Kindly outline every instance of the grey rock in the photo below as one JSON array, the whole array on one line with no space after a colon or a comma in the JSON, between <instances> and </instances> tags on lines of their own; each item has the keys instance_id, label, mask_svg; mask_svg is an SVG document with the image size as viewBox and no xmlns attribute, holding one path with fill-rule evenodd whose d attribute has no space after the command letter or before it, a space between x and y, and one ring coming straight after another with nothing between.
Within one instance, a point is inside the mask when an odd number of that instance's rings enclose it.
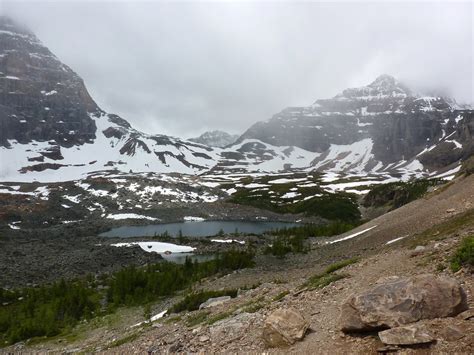
<instances>
[{"instance_id":1,"label":"grey rock","mask_svg":"<svg viewBox=\"0 0 474 355\"><path fill-rule=\"evenodd\" d=\"M465 335L464 331L458 327L457 327L453 325L448 325L440 331L440 334L443 339L447 341L455 341L463 338Z\"/></svg>"},{"instance_id":2,"label":"grey rock","mask_svg":"<svg viewBox=\"0 0 474 355\"><path fill-rule=\"evenodd\" d=\"M423 254L428 249L424 246L416 246L415 249L410 252L410 256L413 257L418 256Z\"/></svg>"},{"instance_id":3,"label":"grey rock","mask_svg":"<svg viewBox=\"0 0 474 355\"><path fill-rule=\"evenodd\" d=\"M206 342L210 340L209 336L203 335L199 337L199 341L202 342Z\"/></svg>"},{"instance_id":4,"label":"grey rock","mask_svg":"<svg viewBox=\"0 0 474 355\"><path fill-rule=\"evenodd\" d=\"M302 340L310 324L298 311L292 308L287 308L285 309L279 309L270 314L264 322L263 332L262 336L265 343L268 347L282 347L294 344L297 340Z\"/></svg>"},{"instance_id":5,"label":"grey rock","mask_svg":"<svg viewBox=\"0 0 474 355\"><path fill-rule=\"evenodd\" d=\"M217 297L208 299L207 301L201 304L200 303L199 309L202 309L214 307L219 305L223 304L228 301L232 299L231 298L230 296L220 296L222 297Z\"/></svg>"},{"instance_id":6,"label":"grey rock","mask_svg":"<svg viewBox=\"0 0 474 355\"><path fill-rule=\"evenodd\" d=\"M428 274L411 277L397 279L376 285L372 288L359 294L352 295L343 304L341 308L340 327L344 332L353 332L368 331L395 327L415 322L420 320L454 316L468 308L466 294L459 284L455 279Z\"/></svg>"},{"instance_id":7,"label":"grey rock","mask_svg":"<svg viewBox=\"0 0 474 355\"><path fill-rule=\"evenodd\" d=\"M416 325L403 326L390 329L379 332L378 334L381 340L384 344L393 345L405 345L424 344L433 342L435 339L433 335L422 326L414 324Z\"/></svg>"}]
</instances>

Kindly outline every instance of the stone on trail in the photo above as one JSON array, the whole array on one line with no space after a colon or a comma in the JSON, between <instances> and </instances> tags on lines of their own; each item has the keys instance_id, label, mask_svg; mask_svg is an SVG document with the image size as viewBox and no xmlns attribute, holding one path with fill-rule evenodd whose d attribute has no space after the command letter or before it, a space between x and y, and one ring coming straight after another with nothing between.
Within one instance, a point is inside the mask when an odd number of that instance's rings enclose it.
<instances>
[{"instance_id":1,"label":"stone on trail","mask_svg":"<svg viewBox=\"0 0 474 355\"><path fill-rule=\"evenodd\" d=\"M341 308L340 325L341 330L345 332L357 332L391 328L415 322L421 320L454 316L468 309L466 294L459 284L454 278L440 277L430 274L426 274L412 277L398 278L378 284L364 292L350 296L343 304Z\"/></svg>"},{"instance_id":2,"label":"stone on trail","mask_svg":"<svg viewBox=\"0 0 474 355\"><path fill-rule=\"evenodd\" d=\"M263 340L268 347L281 347L291 345L297 341L303 339L306 332L309 327L309 322L296 310L292 308L285 309L279 309L270 314L265 321L263 329Z\"/></svg>"},{"instance_id":3,"label":"stone on trail","mask_svg":"<svg viewBox=\"0 0 474 355\"><path fill-rule=\"evenodd\" d=\"M231 296L223 296L221 297L209 298L207 301L201 304L200 303L199 309L201 309L210 308L215 306L220 305L230 300L231 300Z\"/></svg>"},{"instance_id":4,"label":"stone on trail","mask_svg":"<svg viewBox=\"0 0 474 355\"><path fill-rule=\"evenodd\" d=\"M381 340L384 344L391 345L407 345L424 344L433 342L435 339L432 334L425 329L425 327L415 324L413 325L403 326L390 329L379 332L378 334Z\"/></svg>"}]
</instances>

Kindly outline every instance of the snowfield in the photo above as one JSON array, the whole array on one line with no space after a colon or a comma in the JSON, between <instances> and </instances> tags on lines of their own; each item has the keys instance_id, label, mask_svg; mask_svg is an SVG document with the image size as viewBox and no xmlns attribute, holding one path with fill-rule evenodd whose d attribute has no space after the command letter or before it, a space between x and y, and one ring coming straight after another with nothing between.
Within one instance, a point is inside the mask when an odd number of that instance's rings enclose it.
<instances>
[{"instance_id":1,"label":"snowfield","mask_svg":"<svg viewBox=\"0 0 474 355\"><path fill-rule=\"evenodd\" d=\"M110 214L106 216L106 218L111 219L117 220L132 219L144 219L152 221L159 221L160 219L152 217L140 215L133 213L124 213L120 214Z\"/></svg>"},{"instance_id":2,"label":"snowfield","mask_svg":"<svg viewBox=\"0 0 474 355\"><path fill-rule=\"evenodd\" d=\"M176 244L160 242L129 242L127 243L116 243L110 245L117 247L129 247L133 245L138 245L142 249L147 252L164 253L186 253L193 252L196 248L188 246L176 245Z\"/></svg>"},{"instance_id":3,"label":"snowfield","mask_svg":"<svg viewBox=\"0 0 474 355\"><path fill-rule=\"evenodd\" d=\"M351 239L367 232L377 227L377 225L376 225L374 226L373 226L363 230L349 235L332 241L329 241L328 244L338 243L339 242Z\"/></svg>"}]
</instances>

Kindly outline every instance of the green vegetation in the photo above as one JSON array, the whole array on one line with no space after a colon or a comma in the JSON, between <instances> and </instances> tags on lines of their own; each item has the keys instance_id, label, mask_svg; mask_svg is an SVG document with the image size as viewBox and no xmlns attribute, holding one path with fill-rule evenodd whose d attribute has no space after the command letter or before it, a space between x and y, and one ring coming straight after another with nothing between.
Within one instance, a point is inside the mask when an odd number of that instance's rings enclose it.
<instances>
[{"instance_id":1,"label":"green vegetation","mask_svg":"<svg viewBox=\"0 0 474 355\"><path fill-rule=\"evenodd\" d=\"M360 223L348 223L337 221L331 223L322 225L314 224L307 224L299 226L292 227L273 230L272 233L279 236L303 236L304 238L313 237L318 237L325 236L327 237L341 234L346 232L358 226Z\"/></svg>"},{"instance_id":2,"label":"green vegetation","mask_svg":"<svg viewBox=\"0 0 474 355\"><path fill-rule=\"evenodd\" d=\"M272 245L267 247L264 252L266 254L271 254L281 258L290 252L297 253L305 253L309 251L309 246L306 242L306 239L310 237L331 236L341 234L354 228L358 225L354 223L346 223L338 221L323 225L307 224L305 225L274 230L272 233L278 236L273 240Z\"/></svg>"},{"instance_id":3,"label":"green vegetation","mask_svg":"<svg viewBox=\"0 0 474 355\"><path fill-rule=\"evenodd\" d=\"M348 276L345 274L334 274L334 272L343 268L358 261L358 258L353 258L345 260L333 264L329 266L325 269L323 273L318 274L314 275L307 280L300 288L307 288L311 290L314 289L322 288L336 281Z\"/></svg>"},{"instance_id":4,"label":"green vegetation","mask_svg":"<svg viewBox=\"0 0 474 355\"><path fill-rule=\"evenodd\" d=\"M275 296L272 300L272 301L277 302L284 298L285 296L289 294L289 291L282 291L282 292Z\"/></svg>"},{"instance_id":5,"label":"green vegetation","mask_svg":"<svg viewBox=\"0 0 474 355\"><path fill-rule=\"evenodd\" d=\"M246 251L231 251L220 254L216 259L201 263L193 262L189 259L182 265L174 264L165 262L140 268L134 267L128 267L115 273L109 277L104 277L100 283L90 278L80 281L63 281L37 288L26 288L14 291L0 290L0 299L3 303L0 307L0 343L9 344L34 337L49 337L61 334L66 334L82 320L114 312L119 306L147 305L161 297L171 295L175 292L191 286L194 282L206 277L225 271L230 271L253 266L253 253ZM144 313L147 318L151 313L150 306L145 306ZM102 306L104 298L107 302L107 306Z\"/></svg>"},{"instance_id":6,"label":"green vegetation","mask_svg":"<svg viewBox=\"0 0 474 355\"><path fill-rule=\"evenodd\" d=\"M455 272L459 270L464 266L470 267L474 267L474 236L470 236L465 238L464 238L459 247L451 259L451 263L450 266L452 271Z\"/></svg>"},{"instance_id":7,"label":"green vegetation","mask_svg":"<svg viewBox=\"0 0 474 355\"><path fill-rule=\"evenodd\" d=\"M319 174L310 175L306 174L295 174L288 176L291 179L305 178L308 180L303 183L290 181L285 183L275 184L269 184L269 181L277 179L275 176L249 177L243 179L238 183L245 184L256 183L262 185L268 185L268 187L244 188L238 188L238 191L231 196L230 201L234 203L251 206L272 211L277 213L304 214L308 216L319 216L326 219L333 220L358 221L361 217L358 208L356 196L342 192L331 193L324 190ZM296 193L295 197L291 198L283 197L288 193Z\"/></svg>"},{"instance_id":8,"label":"green vegetation","mask_svg":"<svg viewBox=\"0 0 474 355\"><path fill-rule=\"evenodd\" d=\"M82 319L89 319L96 315L100 307L100 299L98 293L84 282L69 282L62 280L51 285L38 288L28 288L14 293L21 296L12 303L0 307L0 340L9 344L33 337L46 336L50 337L60 334L62 330L75 326Z\"/></svg>"},{"instance_id":9,"label":"green vegetation","mask_svg":"<svg viewBox=\"0 0 474 355\"><path fill-rule=\"evenodd\" d=\"M217 256L217 258L206 262L198 263L197 261L193 262L189 259L182 265L167 263L161 263L148 266L144 268L128 267L116 273L109 284L107 298L110 304L114 306L142 304L153 301L162 296L167 296L173 294L176 290L181 290L189 286L194 282L222 271L230 271L254 266L253 253L245 251L230 250Z\"/></svg>"},{"instance_id":10,"label":"green vegetation","mask_svg":"<svg viewBox=\"0 0 474 355\"><path fill-rule=\"evenodd\" d=\"M355 263L360 259L358 258L351 258L349 259L343 260L339 262L334 263L327 267L324 272L325 274L329 274L334 272L347 266Z\"/></svg>"},{"instance_id":11,"label":"green vegetation","mask_svg":"<svg viewBox=\"0 0 474 355\"><path fill-rule=\"evenodd\" d=\"M317 289L325 287L334 282L343 278L347 277L347 275L343 274L319 274L311 277L304 285L306 287L311 290L313 289Z\"/></svg>"},{"instance_id":12,"label":"green vegetation","mask_svg":"<svg viewBox=\"0 0 474 355\"><path fill-rule=\"evenodd\" d=\"M463 173L468 176L469 175L474 174L474 156L472 156L463 162L461 170L461 173Z\"/></svg>"},{"instance_id":13,"label":"green vegetation","mask_svg":"<svg viewBox=\"0 0 474 355\"><path fill-rule=\"evenodd\" d=\"M305 253L309 251L309 246L305 242L306 237L300 236L277 236L273 241L271 245L267 246L263 253L267 254L271 254L280 258L283 258L286 254L291 252L296 253Z\"/></svg>"},{"instance_id":14,"label":"green vegetation","mask_svg":"<svg viewBox=\"0 0 474 355\"><path fill-rule=\"evenodd\" d=\"M429 187L439 185L442 183L440 179L420 179L407 182L396 182L385 184L377 185L371 189L369 193L365 197L363 203L364 207L380 207L387 206L391 209L395 209L422 197L427 191Z\"/></svg>"},{"instance_id":15,"label":"green vegetation","mask_svg":"<svg viewBox=\"0 0 474 355\"><path fill-rule=\"evenodd\" d=\"M211 325L221 320L225 319L229 317L233 314L234 311L233 310L231 311L223 312L216 315L208 319L206 322L209 325Z\"/></svg>"},{"instance_id":16,"label":"green vegetation","mask_svg":"<svg viewBox=\"0 0 474 355\"><path fill-rule=\"evenodd\" d=\"M120 339L116 340L109 345L108 347L109 349L112 348L117 347L124 344L128 343L138 338L141 333L141 332L137 331L139 332L135 332L127 336Z\"/></svg>"},{"instance_id":17,"label":"green vegetation","mask_svg":"<svg viewBox=\"0 0 474 355\"><path fill-rule=\"evenodd\" d=\"M446 220L439 224L431 227L421 233L416 235L412 238L408 239L402 241L403 244L411 248L413 248L419 245L425 245L431 241L436 240L442 240L455 233L462 229L474 226L474 208Z\"/></svg>"},{"instance_id":18,"label":"green vegetation","mask_svg":"<svg viewBox=\"0 0 474 355\"><path fill-rule=\"evenodd\" d=\"M224 296L229 296L233 298L237 296L237 289L226 289L228 290L214 291L202 291L198 293L192 293L188 295L182 300L173 306L170 310L171 313L178 313L184 311L191 311L198 310L200 305L209 299L212 298Z\"/></svg>"},{"instance_id":19,"label":"green vegetation","mask_svg":"<svg viewBox=\"0 0 474 355\"><path fill-rule=\"evenodd\" d=\"M210 313L209 311L202 311L191 315L186 319L186 322L187 326L192 327L193 327L206 321L207 321L208 317Z\"/></svg>"},{"instance_id":20,"label":"green vegetation","mask_svg":"<svg viewBox=\"0 0 474 355\"><path fill-rule=\"evenodd\" d=\"M361 217L355 197L353 195L345 193L333 193L331 194L324 192L324 195L311 198L293 203L289 201L275 201L275 197L267 191L257 191L256 194L253 190L243 189L238 191L232 196L231 201L238 204L247 205L272 211L278 213L284 213L297 214L302 213L308 216L319 216L331 220L358 221Z\"/></svg>"}]
</instances>

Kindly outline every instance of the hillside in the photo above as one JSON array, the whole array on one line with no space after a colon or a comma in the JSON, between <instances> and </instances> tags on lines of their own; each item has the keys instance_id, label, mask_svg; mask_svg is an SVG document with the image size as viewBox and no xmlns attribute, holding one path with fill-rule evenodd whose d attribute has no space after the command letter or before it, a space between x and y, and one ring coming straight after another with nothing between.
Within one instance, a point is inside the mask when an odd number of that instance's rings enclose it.
<instances>
[{"instance_id":1,"label":"hillside","mask_svg":"<svg viewBox=\"0 0 474 355\"><path fill-rule=\"evenodd\" d=\"M61 338L37 344L25 345L19 344L4 351L55 351L59 350L121 352L234 352L289 351L297 353L312 351L317 347L318 351L372 353L388 348L373 333L353 335L341 332L339 326L340 307L350 295L366 290L376 284L399 277L407 277L429 273L453 278L463 286L472 313L474 288L471 268L467 267L455 273L448 268L452 256L463 238L473 235L473 196L474 176L461 177L417 200L340 236L311 239L311 250L306 254L292 254L283 259L267 256L257 257L257 266L222 276L210 277L194 287L194 291L241 288L236 297L207 309L168 315L150 325L134 325L144 321L141 308L124 309L106 320L78 326L71 340ZM392 351L404 351L409 353L440 352L472 352L473 330L472 314L468 311L456 317L439 318L415 323L435 337L436 341L424 345L392 346ZM262 337L265 319L275 310L289 307L299 310L309 322L311 328L303 340L281 349L267 349ZM329 283L313 288L300 286L330 266L333 271L326 271L331 277ZM181 299L185 294L153 304L152 314L159 314ZM365 232L356 236L357 230Z\"/></svg>"}]
</instances>

